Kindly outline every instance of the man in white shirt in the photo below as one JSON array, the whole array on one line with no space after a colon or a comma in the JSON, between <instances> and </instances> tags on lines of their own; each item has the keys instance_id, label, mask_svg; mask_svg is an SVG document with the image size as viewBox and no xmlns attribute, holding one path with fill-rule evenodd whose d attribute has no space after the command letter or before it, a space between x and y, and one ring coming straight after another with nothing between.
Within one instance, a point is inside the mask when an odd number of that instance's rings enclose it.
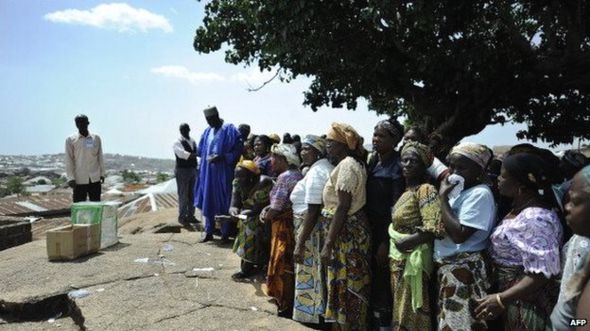
<instances>
[{"instance_id":1,"label":"man in white shirt","mask_svg":"<svg viewBox=\"0 0 590 331\"><path fill-rule=\"evenodd\" d=\"M66 172L68 184L73 190L73 202L86 201L88 197L90 201L100 201L101 195L101 183L104 183L105 170L101 139L97 134L90 133L88 130L89 121L87 115L79 115L75 117L75 122L78 132L66 138L65 145L65 154Z\"/></svg>"},{"instance_id":2,"label":"man in white shirt","mask_svg":"<svg viewBox=\"0 0 590 331\"><path fill-rule=\"evenodd\" d=\"M173 148L176 160L175 174L177 186L179 209L179 213L178 220L181 225L188 226L188 223L198 223L194 215L195 211L194 202L194 188L196 180L197 170L197 151L196 142L189 136L190 128L188 124L184 123L179 126L181 137L174 142Z\"/></svg>"}]
</instances>

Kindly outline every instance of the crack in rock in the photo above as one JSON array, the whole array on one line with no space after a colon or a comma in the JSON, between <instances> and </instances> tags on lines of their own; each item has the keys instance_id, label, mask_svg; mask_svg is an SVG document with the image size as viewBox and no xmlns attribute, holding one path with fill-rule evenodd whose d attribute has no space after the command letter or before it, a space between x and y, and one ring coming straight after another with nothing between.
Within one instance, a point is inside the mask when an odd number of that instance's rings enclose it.
<instances>
[{"instance_id":1,"label":"crack in rock","mask_svg":"<svg viewBox=\"0 0 590 331\"><path fill-rule=\"evenodd\" d=\"M12 302L0 301L0 315L3 321L6 321L8 325L12 322L27 321L37 322L44 321L55 316L71 318L81 331L86 331L85 319L81 311L74 300L68 297L67 291L44 299L35 301L31 300L23 302Z\"/></svg>"},{"instance_id":2,"label":"crack in rock","mask_svg":"<svg viewBox=\"0 0 590 331\"><path fill-rule=\"evenodd\" d=\"M258 310L254 311L250 308L245 308L230 306L214 303L198 303L204 306L203 307L199 309L205 309L213 307L220 308L232 309L233 310L246 312L255 313L263 313L266 315L274 316L278 316L274 313L267 310L258 308Z\"/></svg>"}]
</instances>

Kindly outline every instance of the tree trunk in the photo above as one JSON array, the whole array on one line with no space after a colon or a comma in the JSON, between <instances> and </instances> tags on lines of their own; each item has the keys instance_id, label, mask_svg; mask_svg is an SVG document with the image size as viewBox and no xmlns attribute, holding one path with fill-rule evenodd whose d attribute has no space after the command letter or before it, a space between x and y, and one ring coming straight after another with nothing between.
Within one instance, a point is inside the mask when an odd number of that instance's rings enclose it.
<instances>
[{"instance_id":1,"label":"tree trunk","mask_svg":"<svg viewBox=\"0 0 590 331\"><path fill-rule=\"evenodd\" d=\"M487 115L487 111L483 110L470 112L465 110L461 111L457 111L449 118L440 123L435 123L436 128L434 130L430 135L430 139L429 143L436 157L443 161L447 158L446 157L452 148L454 146L465 137L479 133L489 124L489 118Z\"/></svg>"}]
</instances>

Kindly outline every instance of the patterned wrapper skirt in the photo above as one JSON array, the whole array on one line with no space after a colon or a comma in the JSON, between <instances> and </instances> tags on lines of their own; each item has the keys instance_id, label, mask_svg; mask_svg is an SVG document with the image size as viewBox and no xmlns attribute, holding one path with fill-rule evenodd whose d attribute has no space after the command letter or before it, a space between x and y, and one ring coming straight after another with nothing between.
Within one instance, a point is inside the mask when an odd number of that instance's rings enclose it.
<instances>
[{"instance_id":1,"label":"patterned wrapper skirt","mask_svg":"<svg viewBox=\"0 0 590 331\"><path fill-rule=\"evenodd\" d=\"M523 331L547 331L552 330L550 317L559 292L559 285L552 279L542 288L532 293L526 298L514 302L506 306L506 310L502 317L502 321L506 330ZM499 291L503 291L511 287L520 281L525 275L522 267L514 267L493 265L496 272Z\"/></svg>"},{"instance_id":2,"label":"patterned wrapper skirt","mask_svg":"<svg viewBox=\"0 0 590 331\"><path fill-rule=\"evenodd\" d=\"M439 287L438 304L438 330L452 331L453 330L487 330L487 323L483 320L476 319L474 311L478 304L476 300L485 296L490 286L486 267L486 263L481 252L463 253L447 258L437 263L438 269L437 274Z\"/></svg>"},{"instance_id":3,"label":"patterned wrapper skirt","mask_svg":"<svg viewBox=\"0 0 590 331\"><path fill-rule=\"evenodd\" d=\"M264 225L258 221L258 214L249 217L245 220L238 220L238 234L234 242L233 248L233 252L237 254L241 259L247 262L258 265L264 265L267 261L267 242L264 233Z\"/></svg>"},{"instance_id":4,"label":"patterned wrapper skirt","mask_svg":"<svg viewBox=\"0 0 590 331\"><path fill-rule=\"evenodd\" d=\"M271 241L270 256L267 273L266 288L267 286L267 295L273 298L278 307L278 312L284 312L292 308L294 299L294 266L293 253L295 244L293 220L292 211L290 210L272 220L271 227Z\"/></svg>"},{"instance_id":5,"label":"patterned wrapper skirt","mask_svg":"<svg viewBox=\"0 0 590 331\"><path fill-rule=\"evenodd\" d=\"M325 311L325 277L320 259L320 253L324 243L324 232L321 226L321 222L317 222L309 238L304 245L304 249L303 264L295 264L295 295L293 316L293 320L304 323L311 323L318 324ZM302 229L302 224L304 219L304 215L295 215L294 218L296 236Z\"/></svg>"},{"instance_id":6,"label":"patterned wrapper skirt","mask_svg":"<svg viewBox=\"0 0 590 331\"><path fill-rule=\"evenodd\" d=\"M429 289L430 285L430 275L424 272L422 278L422 306L414 312L412 306L412 299L411 284L403 277L406 260L398 261L390 258L391 282L391 290L393 294L392 330L432 330L432 316L431 297Z\"/></svg>"},{"instance_id":7,"label":"patterned wrapper skirt","mask_svg":"<svg viewBox=\"0 0 590 331\"><path fill-rule=\"evenodd\" d=\"M327 322L337 322L341 330L367 330L367 315L370 292L370 250L371 244L370 231L367 219L364 212L360 211L348 217L336 239L332 253L332 258L327 268L327 298L325 318ZM327 232L333 216L324 209L321 216L322 228Z\"/></svg>"}]
</instances>

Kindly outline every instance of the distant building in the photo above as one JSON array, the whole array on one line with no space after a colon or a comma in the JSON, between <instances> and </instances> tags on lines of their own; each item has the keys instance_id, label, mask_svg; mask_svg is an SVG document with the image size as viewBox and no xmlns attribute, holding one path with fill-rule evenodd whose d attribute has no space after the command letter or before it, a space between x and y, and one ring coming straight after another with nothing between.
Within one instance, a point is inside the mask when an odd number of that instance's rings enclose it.
<instances>
[{"instance_id":1,"label":"distant building","mask_svg":"<svg viewBox=\"0 0 590 331\"><path fill-rule=\"evenodd\" d=\"M29 193L32 195L44 195L50 192L57 187L53 185L35 185L33 186L25 186L25 192Z\"/></svg>"},{"instance_id":2,"label":"distant building","mask_svg":"<svg viewBox=\"0 0 590 331\"><path fill-rule=\"evenodd\" d=\"M23 185L28 186L44 185L48 185L52 183L52 180L49 178L45 176L38 176L27 180L23 182Z\"/></svg>"}]
</instances>

